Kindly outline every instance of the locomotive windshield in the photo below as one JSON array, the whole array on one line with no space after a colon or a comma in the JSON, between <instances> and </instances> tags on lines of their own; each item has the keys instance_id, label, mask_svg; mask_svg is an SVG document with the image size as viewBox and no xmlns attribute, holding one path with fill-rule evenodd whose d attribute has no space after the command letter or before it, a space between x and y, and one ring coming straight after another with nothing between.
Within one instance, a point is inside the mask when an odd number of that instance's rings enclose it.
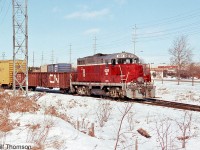
<instances>
[{"instance_id":1,"label":"locomotive windshield","mask_svg":"<svg viewBox=\"0 0 200 150\"><path fill-rule=\"evenodd\" d=\"M140 61L136 58L137 59L127 58L120 58L117 60L118 64L127 64L138 63Z\"/></svg>"}]
</instances>

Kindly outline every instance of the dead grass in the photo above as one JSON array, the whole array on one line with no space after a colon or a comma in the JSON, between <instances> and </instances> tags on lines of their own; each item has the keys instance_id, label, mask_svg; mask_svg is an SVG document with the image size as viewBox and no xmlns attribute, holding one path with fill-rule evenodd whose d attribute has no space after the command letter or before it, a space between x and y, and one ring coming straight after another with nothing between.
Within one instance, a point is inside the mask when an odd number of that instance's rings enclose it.
<instances>
[{"instance_id":1,"label":"dead grass","mask_svg":"<svg viewBox=\"0 0 200 150\"><path fill-rule=\"evenodd\" d=\"M99 106L98 106L96 114L97 114L97 117L99 124L100 127L103 127L107 121L108 121L112 110L112 106L111 106L110 102L105 102L107 101L103 102L100 101L99 104Z\"/></svg>"},{"instance_id":2,"label":"dead grass","mask_svg":"<svg viewBox=\"0 0 200 150\"><path fill-rule=\"evenodd\" d=\"M4 90L1 89L0 94L0 131L4 132L8 132L10 131L16 127L21 126L19 125L21 124L16 121L11 121L13 120L9 119L9 115L10 113L21 112L35 112L39 109L39 105L36 102L41 95L35 95L31 97L28 98L23 96L19 94L16 96L12 96L14 95L10 94Z\"/></svg>"},{"instance_id":3,"label":"dead grass","mask_svg":"<svg viewBox=\"0 0 200 150\"><path fill-rule=\"evenodd\" d=\"M50 115L60 118L65 121L69 123L71 123L71 121L69 120L71 120L69 116L65 114L58 112L54 106L49 106L49 107L45 109L45 115Z\"/></svg>"},{"instance_id":4,"label":"dead grass","mask_svg":"<svg viewBox=\"0 0 200 150\"><path fill-rule=\"evenodd\" d=\"M12 113L19 112L35 112L40 108L38 104L35 102L42 96L41 94L35 95L31 97L28 97L28 98L21 95L14 96L10 94L9 93L4 91L0 93L0 110L6 111L11 113L12 111Z\"/></svg>"},{"instance_id":5,"label":"dead grass","mask_svg":"<svg viewBox=\"0 0 200 150\"><path fill-rule=\"evenodd\" d=\"M15 121L10 120L9 118L9 114L7 113L1 113L0 116L0 131L4 132L8 132L15 128L15 127L20 126L20 123L19 123Z\"/></svg>"},{"instance_id":6,"label":"dead grass","mask_svg":"<svg viewBox=\"0 0 200 150\"><path fill-rule=\"evenodd\" d=\"M44 150L48 148L54 148L59 150L62 146L64 143L64 141L59 138L53 138L49 140L48 138L50 130L55 126L55 122L51 119L44 119L44 121L40 123L32 124L25 125L29 128L28 129L27 142L31 142L35 145L32 148L32 150Z\"/></svg>"},{"instance_id":7,"label":"dead grass","mask_svg":"<svg viewBox=\"0 0 200 150\"><path fill-rule=\"evenodd\" d=\"M9 118L9 114L18 112L22 113L26 112L31 113L36 113L40 108L41 107L37 104L37 100L44 94L39 93L32 96L26 97L19 91L14 97L12 94L1 89L0 94L0 132L5 133L5 134L10 131L21 125L18 121L19 120L14 121L10 119ZM43 122L30 124L25 125L26 129L28 131L26 139L26 141L34 144L34 145L31 150L44 150L47 148L52 148L59 149L63 146L64 141L59 138L53 138L49 140L48 138L50 130L54 127L55 122L53 120L49 119L44 119L44 121ZM55 108L56 107L50 107L45 110L45 114L55 116L60 118L68 122L69 120L68 116L57 112ZM0 139L2 140L2 136Z\"/></svg>"}]
</instances>

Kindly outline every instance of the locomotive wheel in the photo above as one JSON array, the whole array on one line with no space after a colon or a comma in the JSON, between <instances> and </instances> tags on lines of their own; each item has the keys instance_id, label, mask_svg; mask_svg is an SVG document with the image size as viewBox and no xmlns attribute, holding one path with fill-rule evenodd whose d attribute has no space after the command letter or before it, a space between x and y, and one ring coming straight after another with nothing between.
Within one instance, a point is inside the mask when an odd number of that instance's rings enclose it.
<instances>
[{"instance_id":1,"label":"locomotive wheel","mask_svg":"<svg viewBox=\"0 0 200 150\"><path fill-rule=\"evenodd\" d=\"M77 94L80 95L85 95L90 96L91 94L89 87L81 86L77 88Z\"/></svg>"},{"instance_id":2,"label":"locomotive wheel","mask_svg":"<svg viewBox=\"0 0 200 150\"><path fill-rule=\"evenodd\" d=\"M60 92L63 94L68 93L68 90L66 89L60 89Z\"/></svg>"},{"instance_id":3,"label":"locomotive wheel","mask_svg":"<svg viewBox=\"0 0 200 150\"><path fill-rule=\"evenodd\" d=\"M123 93L121 88L116 88L114 87L110 89L109 93L110 97L115 98L123 98Z\"/></svg>"}]
</instances>

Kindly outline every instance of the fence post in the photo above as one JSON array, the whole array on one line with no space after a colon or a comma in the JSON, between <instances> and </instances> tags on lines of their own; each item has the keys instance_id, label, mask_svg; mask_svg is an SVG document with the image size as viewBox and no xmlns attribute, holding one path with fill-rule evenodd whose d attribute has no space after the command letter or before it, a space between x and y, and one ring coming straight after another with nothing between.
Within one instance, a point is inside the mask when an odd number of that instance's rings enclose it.
<instances>
[{"instance_id":1,"label":"fence post","mask_svg":"<svg viewBox=\"0 0 200 150\"><path fill-rule=\"evenodd\" d=\"M138 141L136 137L135 144L135 150L138 150Z\"/></svg>"},{"instance_id":2,"label":"fence post","mask_svg":"<svg viewBox=\"0 0 200 150\"><path fill-rule=\"evenodd\" d=\"M79 122L77 119L77 129L78 131L80 127Z\"/></svg>"},{"instance_id":3,"label":"fence post","mask_svg":"<svg viewBox=\"0 0 200 150\"><path fill-rule=\"evenodd\" d=\"M95 136L94 131L94 123L92 123L90 128L89 129L89 135L93 137Z\"/></svg>"}]
</instances>

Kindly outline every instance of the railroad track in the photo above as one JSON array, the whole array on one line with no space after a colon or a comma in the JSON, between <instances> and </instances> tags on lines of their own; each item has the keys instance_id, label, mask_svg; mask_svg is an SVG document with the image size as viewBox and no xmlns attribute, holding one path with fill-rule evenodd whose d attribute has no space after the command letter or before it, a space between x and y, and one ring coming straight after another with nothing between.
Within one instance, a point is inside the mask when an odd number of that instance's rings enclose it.
<instances>
[{"instance_id":1,"label":"railroad track","mask_svg":"<svg viewBox=\"0 0 200 150\"><path fill-rule=\"evenodd\" d=\"M195 111L200 112L200 106L196 105L181 103L169 101L156 99L142 99L140 100L139 100L133 102L144 104L159 106L167 107L172 108L186 110Z\"/></svg>"},{"instance_id":2,"label":"railroad track","mask_svg":"<svg viewBox=\"0 0 200 150\"><path fill-rule=\"evenodd\" d=\"M118 99L119 102L124 102L124 101L128 102L132 102L136 103L145 104L157 106L161 106L171 108L179 109L184 110L195 111L200 112L200 106L196 105L181 103L170 101L162 100L154 98L148 98L146 99L139 99L135 100L129 99L120 99L120 100ZM105 99L113 101L117 101L116 100L109 98L105 98ZM52 92L51 90L50 92Z\"/></svg>"}]
</instances>

